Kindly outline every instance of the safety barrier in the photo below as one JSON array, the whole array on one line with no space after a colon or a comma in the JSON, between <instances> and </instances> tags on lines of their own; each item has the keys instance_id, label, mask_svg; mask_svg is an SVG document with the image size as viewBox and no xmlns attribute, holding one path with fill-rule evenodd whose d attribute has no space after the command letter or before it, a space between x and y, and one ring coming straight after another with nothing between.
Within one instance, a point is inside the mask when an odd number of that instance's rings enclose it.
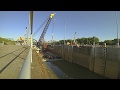
<instances>
[{"instance_id":1,"label":"safety barrier","mask_svg":"<svg viewBox=\"0 0 120 90\"><path fill-rule=\"evenodd\" d=\"M32 49L30 48L29 52L24 62L21 70L19 75L18 79L31 79L31 61Z\"/></svg>"}]
</instances>

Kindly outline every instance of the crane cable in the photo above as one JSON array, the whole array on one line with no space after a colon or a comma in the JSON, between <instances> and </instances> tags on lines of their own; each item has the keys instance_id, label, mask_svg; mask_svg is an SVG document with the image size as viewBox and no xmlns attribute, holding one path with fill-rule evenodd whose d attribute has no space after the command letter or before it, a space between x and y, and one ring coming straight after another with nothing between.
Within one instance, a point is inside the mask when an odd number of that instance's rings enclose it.
<instances>
[{"instance_id":1,"label":"crane cable","mask_svg":"<svg viewBox=\"0 0 120 90\"><path fill-rule=\"evenodd\" d=\"M33 35L34 36L40 29L46 22L49 18L47 18L42 24L36 31Z\"/></svg>"}]
</instances>

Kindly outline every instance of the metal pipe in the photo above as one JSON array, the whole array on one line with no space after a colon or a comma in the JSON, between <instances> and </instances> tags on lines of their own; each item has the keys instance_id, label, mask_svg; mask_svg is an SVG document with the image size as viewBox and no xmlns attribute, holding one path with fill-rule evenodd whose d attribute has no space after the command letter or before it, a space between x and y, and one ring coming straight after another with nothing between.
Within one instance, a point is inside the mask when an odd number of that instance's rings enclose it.
<instances>
[{"instance_id":1,"label":"metal pipe","mask_svg":"<svg viewBox=\"0 0 120 90\"><path fill-rule=\"evenodd\" d=\"M24 62L21 70L19 75L18 79L31 79L31 61L30 63L31 57L30 56L32 51L31 47L29 51L29 52Z\"/></svg>"},{"instance_id":2,"label":"metal pipe","mask_svg":"<svg viewBox=\"0 0 120 90\"><path fill-rule=\"evenodd\" d=\"M66 45L65 41L66 35L66 23L64 21L65 26L64 33L64 45Z\"/></svg>"},{"instance_id":3,"label":"metal pipe","mask_svg":"<svg viewBox=\"0 0 120 90\"><path fill-rule=\"evenodd\" d=\"M117 13L115 13L116 17L116 21L117 29L117 45L119 48L119 37L118 26L117 17Z\"/></svg>"},{"instance_id":4,"label":"metal pipe","mask_svg":"<svg viewBox=\"0 0 120 90\"><path fill-rule=\"evenodd\" d=\"M33 31L33 11L30 11L30 23L31 35Z\"/></svg>"},{"instance_id":5,"label":"metal pipe","mask_svg":"<svg viewBox=\"0 0 120 90\"><path fill-rule=\"evenodd\" d=\"M32 55L32 47L33 43L32 39L33 25L33 11L30 11L29 18L29 27L30 33L31 43L30 47L31 45L31 47L28 54L26 59L23 64L21 71L19 75L19 79L30 79L31 77L31 69Z\"/></svg>"},{"instance_id":6,"label":"metal pipe","mask_svg":"<svg viewBox=\"0 0 120 90\"><path fill-rule=\"evenodd\" d=\"M31 50L33 45L33 39L32 41L33 37L32 39L32 33L31 36ZM30 54L31 58L31 64L32 62L32 49L31 52L31 56Z\"/></svg>"},{"instance_id":7,"label":"metal pipe","mask_svg":"<svg viewBox=\"0 0 120 90\"><path fill-rule=\"evenodd\" d=\"M33 46L33 39L32 41L33 37L32 39L33 27L33 11L30 11L30 16L29 21L30 19L30 25L31 37L31 50ZM32 50L31 52L31 63L32 61Z\"/></svg>"}]
</instances>

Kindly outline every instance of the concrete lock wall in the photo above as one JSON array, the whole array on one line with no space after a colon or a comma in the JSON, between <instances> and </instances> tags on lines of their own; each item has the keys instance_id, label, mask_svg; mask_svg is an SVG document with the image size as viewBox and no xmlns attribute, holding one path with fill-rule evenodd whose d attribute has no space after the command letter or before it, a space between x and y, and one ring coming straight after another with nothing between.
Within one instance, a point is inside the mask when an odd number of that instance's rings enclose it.
<instances>
[{"instance_id":1,"label":"concrete lock wall","mask_svg":"<svg viewBox=\"0 0 120 90\"><path fill-rule=\"evenodd\" d=\"M94 71L94 67L95 55L95 51L94 47L89 47L91 48L90 53L89 65L89 69L90 71Z\"/></svg>"},{"instance_id":2,"label":"concrete lock wall","mask_svg":"<svg viewBox=\"0 0 120 90\"><path fill-rule=\"evenodd\" d=\"M64 60L65 57L65 55L64 52L65 54L64 49L64 45L62 45L62 57Z\"/></svg>"},{"instance_id":3,"label":"concrete lock wall","mask_svg":"<svg viewBox=\"0 0 120 90\"><path fill-rule=\"evenodd\" d=\"M60 47L62 48L61 52L62 58L65 60L72 62L73 61L72 57L73 59L73 46L71 46L65 45L64 47L64 45Z\"/></svg>"},{"instance_id":4,"label":"concrete lock wall","mask_svg":"<svg viewBox=\"0 0 120 90\"><path fill-rule=\"evenodd\" d=\"M78 53L77 49L78 50L77 46L73 46L73 55L72 60L73 58L73 63L78 63L76 62L77 58L77 51Z\"/></svg>"},{"instance_id":5,"label":"concrete lock wall","mask_svg":"<svg viewBox=\"0 0 120 90\"><path fill-rule=\"evenodd\" d=\"M64 45L66 46L63 45L61 46L54 46L54 50L53 50L57 55L61 55L61 56L63 59L68 61L71 62L75 63L87 68L90 68L91 71L94 71L92 70L93 68L93 62L91 57L91 52L93 55L92 51L92 47L86 47L84 46L80 47L74 46ZM88 63L92 62L91 64Z\"/></svg>"},{"instance_id":6,"label":"concrete lock wall","mask_svg":"<svg viewBox=\"0 0 120 90\"><path fill-rule=\"evenodd\" d=\"M62 45L58 46L58 54L61 58L62 56L62 46L60 46Z\"/></svg>"},{"instance_id":7,"label":"concrete lock wall","mask_svg":"<svg viewBox=\"0 0 120 90\"><path fill-rule=\"evenodd\" d=\"M75 63L84 67L88 68L89 70L101 75L105 76L112 79L116 79L119 78L120 80L120 48L106 47L108 48L102 47L96 47L90 46L92 47L84 46L79 47L75 46L71 46L64 45L56 47L54 47L54 51L57 52L55 51L56 49L59 53L58 54L62 56L63 59L73 63Z\"/></svg>"},{"instance_id":8,"label":"concrete lock wall","mask_svg":"<svg viewBox=\"0 0 120 90\"><path fill-rule=\"evenodd\" d=\"M64 59L68 61L69 59L68 60L69 51L68 47L70 46L66 45L64 47Z\"/></svg>"},{"instance_id":9,"label":"concrete lock wall","mask_svg":"<svg viewBox=\"0 0 120 90\"><path fill-rule=\"evenodd\" d=\"M93 54L95 54L94 67L94 72L100 74L100 75L104 75L105 71L105 66L106 52L106 48L100 47L95 47L94 50L95 48L95 53Z\"/></svg>"},{"instance_id":10,"label":"concrete lock wall","mask_svg":"<svg viewBox=\"0 0 120 90\"><path fill-rule=\"evenodd\" d=\"M120 48L113 48L109 47L108 49L107 47L106 60L106 65L105 72L105 76L109 78L114 79L120 78L119 74L120 70Z\"/></svg>"},{"instance_id":11,"label":"concrete lock wall","mask_svg":"<svg viewBox=\"0 0 120 90\"><path fill-rule=\"evenodd\" d=\"M94 72L107 77L113 79L115 79L120 78L120 74L119 76L120 72L120 48L115 48L109 47L105 48L101 47L95 47L95 53L94 68Z\"/></svg>"},{"instance_id":12,"label":"concrete lock wall","mask_svg":"<svg viewBox=\"0 0 120 90\"><path fill-rule=\"evenodd\" d=\"M77 62L78 64L87 68L89 68L89 63L91 55L91 47L87 47L83 46L84 47L80 47L78 53L78 60L77 58L78 61Z\"/></svg>"},{"instance_id":13,"label":"concrete lock wall","mask_svg":"<svg viewBox=\"0 0 120 90\"><path fill-rule=\"evenodd\" d=\"M68 60L69 62L73 62L73 46L68 46L69 53L68 54Z\"/></svg>"},{"instance_id":14,"label":"concrete lock wall","mask_svg":"<svg viewBox=\"0 0 120 90\"><path fill-rule=\"evenodd\" d=\"M73 63L75 63L87 68L89 68L89 64L91 55L91 49L93 48L89 47L81 46L83 47L73 47Z\"/></svg>"}]
</instances>

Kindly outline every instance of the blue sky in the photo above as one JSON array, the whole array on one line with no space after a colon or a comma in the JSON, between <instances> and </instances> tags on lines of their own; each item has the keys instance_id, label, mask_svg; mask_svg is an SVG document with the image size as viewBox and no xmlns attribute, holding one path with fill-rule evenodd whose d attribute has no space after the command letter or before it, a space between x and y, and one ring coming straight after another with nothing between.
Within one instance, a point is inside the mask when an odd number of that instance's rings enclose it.
<instances>
[{"instance_id":1,"label":"blue sky","mask_svg":"<svg viewBox=\"0 0 120 90\"><path fill-rule=\"evenodd\" d=\"M50 14L55 12L56 13L53 19L54 21L54 28L52 28L53 24L52 22L51 22L45 35L45 40L47 41L52 39L52 29L54 34L53 40L63 40L65 34L65 39L74 39L74 34L76 31L76 38L89 37L95 36L99 38L100 41L109 40L113 39L117 37L117 28L116 21L115 12L117 12L118 29L120 33L120 30L120 11L38 11L34 11L33 29L33 33L37 30L42 23L48 18ZM23 36L24 36L25 28L28 27L29 11L0 11L0 37L9 38L13 38L15 41L18 37ZM41 34L45 25L44 23L44 26L39 30L37 34L35 34L33 38L37 40L38 41ZM66 30L65 27L65 22L66 24ZM119 38L120 36L120 34L119 33Z\"/></svg>"}]
</instances>

